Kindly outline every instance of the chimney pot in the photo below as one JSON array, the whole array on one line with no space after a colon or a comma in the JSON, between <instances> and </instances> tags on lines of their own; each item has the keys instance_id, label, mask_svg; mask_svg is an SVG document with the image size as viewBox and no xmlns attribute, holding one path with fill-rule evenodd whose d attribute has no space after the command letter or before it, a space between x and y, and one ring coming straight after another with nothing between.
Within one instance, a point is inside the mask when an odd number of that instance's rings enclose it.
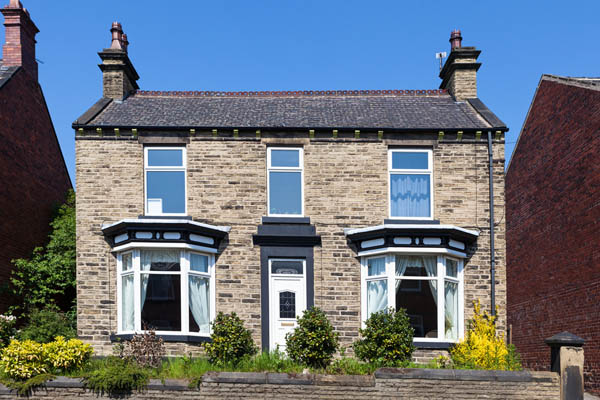
<instances>
[{"instance_id":1,"label":"chimney pot","mask_svg":"<svg viewBox=\"0 0 600 400\"><path fill-rule=\"evenodd\" d=\"M129 43L127 37L127 36L124 32L122 35L122 40L121 42L123 50L127 53L128 51L128 47Z\"/></svg>"},{"instance_id":2,"label":"chimney pot","mask_svg":"<svg viewBox=\"0 0 600 400\"><path fill-rule=\"evenodd\" d=\"M461 48L462 42L462 40L461 31L457 29L453 31L452 31L450 36L451 50L453 50L457 48Z\"/></svg>"},{"instance_id":3,"label":"chimney pot","mask_svg":"<svg viewBox=\"0 0 600 400\"><path fill-rule=\"evenodd\" d=\"M10 2L8 8L22 8L22 5L19 0L10 0Z\"/></svg>"},{"instance_id":4,"label":"chimney pot","mask_svg":"<svg viewBox=\"0 0 600 400\"><path fill-rule=\"evenodd\" d=\"M122 27L120 23L118 22L113 22L111 29L112 36L112 40L110 48L113 49L122 49Z\"/></svg>"}]
</instances>

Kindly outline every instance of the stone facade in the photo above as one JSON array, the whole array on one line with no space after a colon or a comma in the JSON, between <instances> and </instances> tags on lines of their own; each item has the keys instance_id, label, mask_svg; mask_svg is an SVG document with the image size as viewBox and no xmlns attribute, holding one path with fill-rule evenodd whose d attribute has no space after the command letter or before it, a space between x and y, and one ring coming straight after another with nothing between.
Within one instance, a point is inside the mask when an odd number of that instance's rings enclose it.
<instances>
[{"instance_id":1,"label":"stone facade","mask_svg":"<svg viewBox=\"0 0 600 400\"><path fill-rule=\"evenodd\" d=\"M268 145L283 144L304 146L305 212L321 237L322 244L314 248L314 304L324 310L339 333L342 345L348 346L357 338L361 320L360 263L344 236L344 229L380 225L388 216L388 187L387 152L390 146L428 146L433 149L434 175L434 218L441 222L479 231L480 235L465 264L464 299L465 319L471 316L473 299L490 309L489 192L487 142L467 134L460 140L454 135L439 140L438 135L390 134L378 139L376 133L362 135L358 139L341 135L336 140L320 134L309 140L307 133L265 134L261 137L212 137L209 132L196 132L187 145L188 214L196 221L232 227L227 241L223 243L216 261L216 310L226 312L236 311L252 331L257 344L261 342L261 304L260 247L253 245L252 237L267 212L267 187L266 150ZM101 232L101 225L144 214L143 144L141 138L130 136L99 136L92 132L78 135L76 142L77 191L78 334L100 354L111 353L110 335L117 329L116 259ZM506 325L506 298L504 216L504 143L499 140L494 142L494 182L496 229L496 299L499 306L499 330L504 333ZM197 350L198 346L181 343L167 343L169 354L182 354Z\"/></svg>"}]
</instances>

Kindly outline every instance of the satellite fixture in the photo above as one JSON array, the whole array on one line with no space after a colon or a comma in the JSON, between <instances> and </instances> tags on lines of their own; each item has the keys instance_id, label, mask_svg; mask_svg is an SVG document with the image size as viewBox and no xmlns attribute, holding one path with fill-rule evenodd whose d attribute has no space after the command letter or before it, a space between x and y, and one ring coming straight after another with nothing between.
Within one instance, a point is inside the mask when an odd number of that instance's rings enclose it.
<instances>
[{"instance_id":1,"label":"satellite fixture","mask_svg":"<svg viewBox=\"0 0 600 400\"><path fill-rule=\"evenodd\" d=\"M447 53L445 52L439 52L437 53L436 54L436 58L440 60L439 61L440 65L439 64L440 72L443 66L443 59L447 57Z\"/></svg>"}]
</instances>

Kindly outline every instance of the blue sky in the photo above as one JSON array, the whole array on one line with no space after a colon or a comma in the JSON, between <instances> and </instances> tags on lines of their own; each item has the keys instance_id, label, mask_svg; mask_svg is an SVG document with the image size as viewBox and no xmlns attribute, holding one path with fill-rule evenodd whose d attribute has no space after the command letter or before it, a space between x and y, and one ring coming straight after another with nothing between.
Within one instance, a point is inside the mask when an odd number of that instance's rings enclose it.
<instances>
[{"instance_id":1,"label":"blue sky","mask_svg":"<svg viewBox=\"0 0 600 400\"><path fill-rule=\"evenodd\" d=\"M436 52L449 50L449 34L454 28L462 29L464 46L475 46L482 51L479 61L483 64L478 74L479 97L509 126L506 156L508 161L541 74L546 73L573 76L600 76L599 1L469 1L377 1L329 0L311 1L289 0L235 0L209 1L187 0L127 0L22 0L39 28L37 54L40 61L40 79L71 176L74 181L74 138L70 123L101 97L101 77L97 52L110 45L110 24L116 20L121 21L130 41L130 57L141 78L138 83L142 89L163 90L282 90L319 89L433 89L439 86ZM1 29L0 42L4 43L4 33Z\"/></svg>"}]
</instances>

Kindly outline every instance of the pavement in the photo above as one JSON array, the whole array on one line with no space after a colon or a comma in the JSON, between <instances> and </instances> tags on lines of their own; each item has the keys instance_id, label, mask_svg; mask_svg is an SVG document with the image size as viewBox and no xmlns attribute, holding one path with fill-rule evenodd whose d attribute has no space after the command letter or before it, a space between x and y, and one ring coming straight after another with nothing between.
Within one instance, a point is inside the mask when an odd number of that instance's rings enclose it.
<instances>
[{"instance_id":1,"label":"pavement","mask_svg":"<svg viewBox=\"0 0 600 400\"><path fill-rule=\"evenodd\" d=\"M600 400L600 397L598 397L594 395L587 393L585 393L584 396L584 400Z\"/></svg>"}]
</instances>

